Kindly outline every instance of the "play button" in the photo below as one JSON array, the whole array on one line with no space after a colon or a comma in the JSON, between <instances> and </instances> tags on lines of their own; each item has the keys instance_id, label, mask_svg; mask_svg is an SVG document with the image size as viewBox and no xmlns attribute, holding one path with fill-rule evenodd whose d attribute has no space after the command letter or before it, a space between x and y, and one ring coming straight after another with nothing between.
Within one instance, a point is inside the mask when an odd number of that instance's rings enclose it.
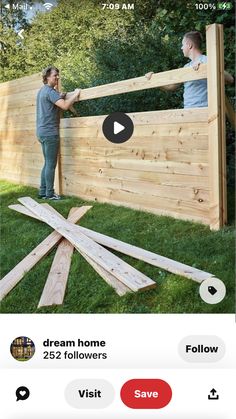
<instances>
[{"instance_id":1,"label":"play button","mask_svg":"<svg viewBox=\"0 0 236 419\"><path fill-rule=\"evenodd\" d=\"M103 133L107 140L112 142L115 143L121 143L125 142L131 138L134 129L133 122L129 116L124 113L119 112L115 112L107 116L104 121L102 127Z\"/></svg>"},{"instance_id":2,"label":"play button","mask_svg":"<svg viewBox=\"0 0 236 419\"><path fill-rule=\"evenodd\" d=\"M114 124L114 133L115 135L119 133L125 129L125 127L119 123L115 121Z\"/></svg>"}]
</instances>

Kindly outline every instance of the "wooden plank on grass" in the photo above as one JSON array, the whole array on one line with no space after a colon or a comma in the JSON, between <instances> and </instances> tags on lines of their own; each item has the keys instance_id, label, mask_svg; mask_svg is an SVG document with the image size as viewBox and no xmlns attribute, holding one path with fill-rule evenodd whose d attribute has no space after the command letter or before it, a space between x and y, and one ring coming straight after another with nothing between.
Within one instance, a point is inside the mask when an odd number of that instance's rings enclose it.
<instances>
[{"instance_id":1,"label":"wooden plank on grass","mask_svg":"<svg viewBox=\"0 0 236 419\"><path fill-rule=\"evenodd\" d=\"M113 288L119 296L122 296L129 292L131 292L131 289L129 288L115 277L114 275L107 271L100 265L94 261L88 256L85 253L81 252L81 254L85 259L93 268L105 281L105 282Z\"/></svg>"},{"instance_id":2,"label":"wooden plank on grass","mask_svg":"<svg viewBox=\"0 0 236 419\"><path fill-rule=\"evenodd\" d=\"M94 269L107 283L109 285L113 287L119 296L122 296L131 291L130 289L115 277L111 273L107 271L89 257L81 252L82 255L87 261ZM14 204L16 205L10 205L9 208L14 210L18 212L36 219L42 221L40 218L28 209L22 205L18 204ZM49 204L46 203L41 205L53 211L59 215L64 219L54 208L49 205ZM68 242L66 239L65 240Z\"/></svg>"},{"instance_id":3,"label":"wooden plank on grass","mask_svg":"<svg viewBox=\"0 0 236 419\"><path fill-rule=\"evenodd\" d=\"M59 244L49 273L38 305L38 308L45 306L50 306L55 304L59 305L63 303L68 278L70 269L72 254L73 256L74 247L67 239L63 239ZM75 208L71 208L68 219L70 220L70 218L77 209Z\"/></svg>"},{"instance_id":4,"label":"wooden plank on grass","mask_svg":"<svg viewBox=\"0 0 236 419\"><path fill-rule=\"evenodd\" d=\"M124 296L127 292L131 292L131 290L114 276L103 268L97 263L84 253L81 252L81 254L86 260L100 276L104 279L107 284L113 287L119 296ZM45 203L46 204L41 204L46 208L47 208L52 212L64 219L65 218L61 216L61 214L56 211L55 208L51 207L49 204ZM58 252L60 247L65 243L64 247L65 246L69 244L72 248L72 252L74 247L67 239L63 239L59 245L58 248ZM58 271L58 265L60 265L61 264L60 257L58 257L58 263L59 264L55 263L55 268L54 270ZM57 299L57 301L62 301L53 304L62 304L63 300L63 298L60 300ZM47 304L42 304L45 305L50 305L52 304L48 304L48 298L46 301ZM55 288L59 288L56 282L55 283ZM65 270L65 267L62 266L62 270ZM55 282L57 279L54 274ZM60 280L61 282L61 278L57 278ZM56 254L55 257L56 259Z\"/></svg>"},{"instance_id":5,"label":"wooden plank on grass","mask_svg":"<svg viewBox=\"0 0 236 419\"><path fill-rule=\"evenodd\" d=\"M100 244L127 255L143 261L152 265L160 268L167 271L190 279L200 283L205 280L210 278L214 278L216 277L212 274L190 266L182 263L146 250L119 240L83 227L79 226L75 226L75 228L82 232L95 241ZM21 205L11 205L10 207L15 210L23 213L29 216L32 216L32 212L26 209Z\"/></svg>"},{"instance_id":6,"label":"wooden plank on grass","mask_svg":"<svg viewBox=\"0 0 236 419\"><path fill-rule=\"evenodd\" d=\"M23 197L18 199L20 202L41 218L44 222L52 227L70 241L78 251L81 251L89 256L106 270L111 273L127 286L134 291L138 291L155 287L156 283L145 275L140 272L92 240L78 230L77 231L73 230L73 224L65 220L63 220L57 215L50 213L50 211L39 204L30 197Z\"/></svg>"},{"instance_id":7,"label":"wooden plank on grass","mask_svg":"<svg viewBox=\"0 0 236 419\"><path fill-rule=\"evenodd\" d=\"M16 286L26 273L30 271L33 266L43 257L48 254L53 247L60 241L62 237L60 233L54 231L25 257L22 261L17 264L5 277L0 280L0 301ZM71 216L70 220L72 223L78 221L92 206L83 206L85 207L78 208L76 212Z\"/></svg>"}]
</instances>

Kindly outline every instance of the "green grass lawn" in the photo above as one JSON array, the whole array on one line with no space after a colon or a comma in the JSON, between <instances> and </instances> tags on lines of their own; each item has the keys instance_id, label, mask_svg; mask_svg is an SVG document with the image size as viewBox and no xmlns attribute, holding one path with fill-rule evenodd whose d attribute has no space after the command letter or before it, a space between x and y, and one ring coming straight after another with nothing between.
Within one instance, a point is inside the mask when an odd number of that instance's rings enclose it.
<instances>
[{"instance_id":1,"label":"green grass lawn","mask_svg":"<svg viewBox=\"0 0 236 419\"><path fill-rule=\"evenodd\" d=\"M76 250L74 253L66 293L63 305L36 309L55 253L55 249L38 263L3 300L0 304L0 313L234 313L234 237L233 228L234 210L233 205L234 199L232 191L228 194L230 199L229 206L230 221L228 226L216 232L212 231L207 227L197 223L176 220L172 218L160 216L106 204L94 203L92 207L82 219L80 224L89 228L200 269L211 273L224 281L227 289L227 295L221 303L214 305L209 305L203 302L199 295L199 284L191 280L172 274L133 258L117 253L121 258L157 282L157 288L139 293L130 293L120 298L115 292L92 268ZM8 205L18 203L17 198L25 196L37 197L37 190L33 188L1 181L1 279L53 230L43 223L9 209ZM70 208L91 203L74 197L66 197L62 200L50 203L66 217Z\"/></svg>"}]
</instances>

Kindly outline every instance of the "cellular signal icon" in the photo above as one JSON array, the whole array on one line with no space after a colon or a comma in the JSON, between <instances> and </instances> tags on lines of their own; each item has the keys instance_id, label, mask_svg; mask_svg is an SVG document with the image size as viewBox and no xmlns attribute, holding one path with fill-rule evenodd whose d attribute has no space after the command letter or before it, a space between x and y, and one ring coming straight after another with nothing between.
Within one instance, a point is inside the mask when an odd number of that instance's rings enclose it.
<instances>
[{"instance_id":1,"label":"cellular signal icon","mask_svg":"<svg viewBox=\"0 0 236 419\"><path fill-rule=\"evenodd\" d=\"M53 6L53 4L49 3L44 3L43 7L47 10L50 10Z\"/></svg>"}]
</instances>

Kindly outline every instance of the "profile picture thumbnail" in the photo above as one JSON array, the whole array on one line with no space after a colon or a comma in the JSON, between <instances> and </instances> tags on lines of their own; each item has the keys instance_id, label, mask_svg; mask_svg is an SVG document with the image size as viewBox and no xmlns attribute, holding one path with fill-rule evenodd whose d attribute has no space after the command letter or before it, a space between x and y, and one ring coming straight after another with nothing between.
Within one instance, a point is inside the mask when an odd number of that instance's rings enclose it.
<instances>
[{"instance_id":1,"label":"profile picture thumbnail","mask_svg":"<svg viewBox=\"0 0 236 419\"><path fill-rule=\"evenodd\" d=\"M11 344L10 349L11 355L18 361L27 361L32 358L35 352L35 345L33 341L29 338L24 336L19 337L15 338Z\"/></svg>"}]
</instances>

